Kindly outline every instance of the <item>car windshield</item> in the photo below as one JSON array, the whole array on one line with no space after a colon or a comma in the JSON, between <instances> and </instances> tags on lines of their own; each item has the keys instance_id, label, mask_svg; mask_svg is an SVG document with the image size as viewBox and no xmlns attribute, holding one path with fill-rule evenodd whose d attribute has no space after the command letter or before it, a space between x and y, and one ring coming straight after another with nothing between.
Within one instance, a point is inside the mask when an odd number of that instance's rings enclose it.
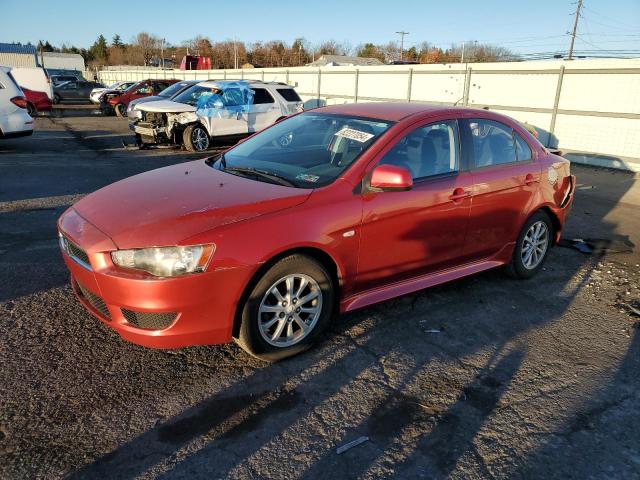
<instances>
[{"instance_id":1,"label":"car windshield","mask_svg":"<svg viewBox=\"0 0 640 480\"><path fill-rule=\"evenodd\" d=\"M190 84L189 82L178 82L171 85L158 93L158 97L159 96L167 98L171 98L182 90Z\"/></svg>"},{"instance_id":2,"label":"car windshield","mask_svg":"<svg viewBox=\"0 0 640 480\"><path fill-rule=\"evenodd\" d=\"M272 182L287 184L302 188L316 188L330 184L344 171L390 127L391 123L374 119L308 112L284 120L262 132L253 136L225 153L215 165L219 169L264 181L269 181L268 177L253 174L251 170L269 174L284 182Z\"/></svg>"},{"instance_id":3,"label":"car windshield","mask_svg":"<svg viewBox=\"0 0 640 480\"><path fill-rule=\"evenodd\" d=\"M194 85L187 89L172 99L175 102L186 104L193 106L195 106L199 98L204 94L208 94L215 93L219 91L217 88L211 87L207 87L198 85Z\"/></svg>"}]
</instances>

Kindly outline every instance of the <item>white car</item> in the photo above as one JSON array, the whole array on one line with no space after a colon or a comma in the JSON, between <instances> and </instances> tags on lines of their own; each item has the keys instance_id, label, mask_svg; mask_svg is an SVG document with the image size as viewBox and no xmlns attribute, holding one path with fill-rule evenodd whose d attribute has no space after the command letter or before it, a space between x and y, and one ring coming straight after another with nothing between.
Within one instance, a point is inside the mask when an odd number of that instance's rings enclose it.
<instances>
[{"instance_id":1,"label":"white car","mask_svg":"<svg viewBox=\"0 0 640 480\"><path fill-rule=\"evenodd\" d=\"M89 98L92 103L96 104L100 104L106 94L111 93L118 93L127 89L131 86L138 82L132 81L120 81L122 82L117 82L107 87L95 88L90 92Z\"/></svg>"},{"instance_id":2,"label":"white car","mask_svg":"<svg viewBox=\"0 0 640 480\"><path fill-rule=\"evenodd\" d=\"M34 122L27 112L27 101L23 93L15 80L11 74L11 68L0 66L0 138L9 138L32 135L33 131L33 126Z\"/></svg>"},{"instance_id":3,"label":"white car","mask_svg":"<svg viewBox=\"0 0 640 480\"><path fill-rule=\"evenodd\" d=\"M180 144L190 151L203 151L209 148L213 138L220 139L240 138L261 130L271 125L280 119L303 110L303 103L294 88L284 83L235 80L205 81L192 86L170 100L162 100L140 104L134 111L136 119L130 122L129 127L135 132L138 145L159 144Z\"/></svg>"}]
</instances>

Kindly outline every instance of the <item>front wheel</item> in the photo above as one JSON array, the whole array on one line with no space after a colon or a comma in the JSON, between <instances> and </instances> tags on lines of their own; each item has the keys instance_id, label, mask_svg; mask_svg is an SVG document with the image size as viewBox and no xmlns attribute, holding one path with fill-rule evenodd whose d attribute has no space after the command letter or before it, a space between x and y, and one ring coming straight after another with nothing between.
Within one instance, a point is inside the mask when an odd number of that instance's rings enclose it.
<instances>
[{"instance_id":1,"label":"front wheel","mask_svg":"<svg viewBox=\"0 0 640 480\"><path fill-rule=\"evenodd\" d=\"M33 118L38 114L38 110L37 109L32 103L28 103L27 106L27 111L29 115Z\"/></svg>"},{"instance_id":2,"label":"front wheel","mask_svg":"<svg viewBox=\"0 0 640 480\"><path fill-rule=\"evenodd\" d=\"M127 116L127 107L123 104L117 104L114 108L114 109L116 116L121 117L121 118Z\"/></svg>"},{"instance_id":3,"label":"front wheel","mask_svg":"<svg viewBox=\"0 0 640 480\"><path fill-rule=\"evenodd\" d=\"M206 151L210 146L211 141L208 133L204 127L198 124L191 125L186 128L183 133L183 142L187 150L191 152L199 152Z\"/></svg>"},{"instance_id":4,"label":"front wheel","mask_svg":"<svg viewBox=\"0 0 640 480\"><path fill-rule=\"evenodd\" d=\"M310 347L330 322L334 307L335 289L332 278L322 265L310 257L296 254L283 258L272 266L256 284L243 306L239 334L236 340L243 349L253 356L263 360L273 362L301 353Z\"/></svg>"},{"instance_id":5,"label":"front wheel","mask_svg":"<svg viewBox=\"0 0 640 480\"><path fill-rule=\"evenodd\" d=\"M548 214L543 211L539 211L530 217L523 227L518 237L511 262L507 268L507 273L511 276L515 278L527 279L532 277L542 268L552 244L553 234L553 226Z\"/></svg>"}]
</instances>

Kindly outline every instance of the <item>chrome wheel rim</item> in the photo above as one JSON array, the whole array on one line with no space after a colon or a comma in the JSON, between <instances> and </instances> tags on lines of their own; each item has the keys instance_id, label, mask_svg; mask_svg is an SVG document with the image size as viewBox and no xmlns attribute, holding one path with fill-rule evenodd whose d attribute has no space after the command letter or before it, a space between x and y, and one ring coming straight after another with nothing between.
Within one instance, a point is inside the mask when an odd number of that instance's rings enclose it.
<instances>
[{"instance_id":1,"label":"chrome wheel rim","mask_svg":"<svg viewBox=\"0 0 640 480\"><path fill-rule=\"evenodd\" d=\"M319 284L312 278L304 274L290 274L276 281L266 292L260 304L258 315L258 325L261 336L268 344L278 347L288 347L296 344L303 340L314 328L321 314L323 297Z\"/></svg>"},{"instance_id":2,"label":"chrome wheel rim","mask_svg":"<svg viewBox=\"0 0 640 480\"><path fill-rule=\"evenodd\" d=\"M197 150L204 150L208 148L209 144L209 140L208 136L204 130L200 128L195 128L192 133L192 142L194 146Z\"/></svg>"},{"instance_id":3,"label":"chrome wheel rim","mask_svg":"<svg viewBox=\"0 0 640 480\"><path fill-rule=\"evenodd\" d=\"M534 269L542 262L547 250L549 242L549 230L545 222L539 221L530 226L524 238L521 251L522 262L525 268L530 270Z\"/></svg>"}]
</instances>

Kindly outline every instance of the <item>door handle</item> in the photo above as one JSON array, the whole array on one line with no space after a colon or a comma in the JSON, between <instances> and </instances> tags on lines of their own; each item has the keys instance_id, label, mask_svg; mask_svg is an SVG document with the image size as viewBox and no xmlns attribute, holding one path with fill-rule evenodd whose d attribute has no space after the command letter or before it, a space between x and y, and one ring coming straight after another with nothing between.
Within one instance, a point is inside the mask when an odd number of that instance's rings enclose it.
<instances>
[{"instance_id":1,"label":"door handle","mask_svg":"<svg viewBox=\"0 0 640 480\"><path fill-rule=\"evenodd\" d=\"M527 174L524 181L525 186L526 185L531 185L535 183L537 183L541 180L535 178L533 175L534 174Z\"/></svg>"},{"instance_id":2,"label":"door handle","mask_svg":"<svg viewBox=\"0 0 640 480\"><path fill-rule=\"evenodd\" d=\"M455 202L471 196L471 192L469 191L465 191L464 189L460 188L456 188L452 194L449 197L450 200Z\"/></svg>"}]
</instances>

